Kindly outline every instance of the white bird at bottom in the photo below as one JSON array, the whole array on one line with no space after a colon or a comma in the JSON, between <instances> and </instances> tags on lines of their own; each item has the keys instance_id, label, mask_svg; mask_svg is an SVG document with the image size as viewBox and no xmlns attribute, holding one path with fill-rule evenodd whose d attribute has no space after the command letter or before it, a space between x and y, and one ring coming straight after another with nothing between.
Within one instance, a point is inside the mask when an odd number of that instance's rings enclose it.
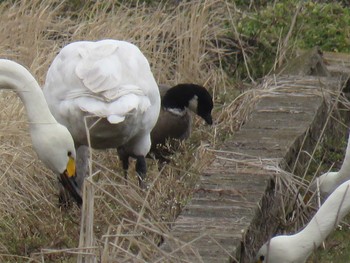
<instances>
[{"instance_id":1,"label":"white bird at bottom","mask_svg":"<svg viewBox=\"0 0 350 263\"><path fill-rule=\"evenodd\" d=\"M305 228L299 232L293 235L282 235L274 237L263 245L259 250L256 257L256 262L263 263L305 263L307 259L314 250L320 246L320 245L338 224L341 219L350 211L350 180L340 185L326 200Z\"/></svg>"}]
</instances>

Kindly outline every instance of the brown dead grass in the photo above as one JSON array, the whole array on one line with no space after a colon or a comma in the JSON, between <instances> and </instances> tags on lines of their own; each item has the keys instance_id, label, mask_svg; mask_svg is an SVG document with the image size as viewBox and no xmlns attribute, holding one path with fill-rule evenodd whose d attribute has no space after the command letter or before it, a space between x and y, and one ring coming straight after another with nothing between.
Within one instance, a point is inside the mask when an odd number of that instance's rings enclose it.
<instances>
[{"instance_id":1,"label":"brown dead grass","mask_svg":"<svg viewBox=\"0 0 350 263\"><path fill-rule=\"evenodd\" d=\"M61 211L57 206L57 178L37 158L31 147L23 105L15 95L9 92L0 92L0 156L0 262L75 262L78 256L88 261L94 259L104 262L151 262L156 254L158 262L179 262L177 258L158 249L158 244L168 233L169 227L188 200L199 173L210 159L204 148L221 140L217 135L226 130L225 135L234 133L231 122L239 125L242 116L230 114L237 106L230 103L238 92L220 63L227 51L217 46L217 41L226 41L223 37L227 33L224 25L229 5L221 1L208 0L151 8L141 5L132 7L112 5L114 1L100 1L85 7L81 13L73 14L63 1L27 0L13 4L9 0L0 4L1 21L0 28L0 57L14 60L27 67L40 84L44 83L47 69L61 47L73 41L111 38L129 41L139 46L149 60L156 79L160 83L174 84L182 82L191 82L205 85L215 97L224 94L225 100L215 107L215 114L220 122L214 128L204 127L201 120L196 119L192 139L182 146L182 150L174 155L171 164L161 168L153 161L149 161L148 181L153 183L149 191L144 193L137 190L135 176L129 175L131 183L127 186L123 183L115 151L94 151L92 157L92 176L88 179L82 226L80 210L75 207L67 211ZM179 250L184 249L187 244L179 244Z\"/></svg>"},{"instance_id":2,"label":"brown dead grass","mask_svg":"<svg viewBox=\"0 0 350 263\"><path fill-rule=\"evenodd\" d=\"M93 151L91 175L85 186L85 201L82 212L75 207L63 212L57 206L57 178L37 158L32 149L26 121L25 111L21 102L13 93L0 92L0 261L5 262L74 262L78 260L106 262L188 262L185 257L179 259L179 251L191 251L191 244L182 243L169 234L169 228L191 195L192 189L200 172L210 160L211 156L206 149L214 147L236 131L242 124L257 100L263 96L272 96L283 89L283 85L278 87L264 83L257 89L250 89L240 96L236 97L242 87L232 85L232 80L222 68L223 61L233 54L222 48L227 32L227 23L234 27L234 11L225 1L207 0L149 8L143 5L131 7L113 5L113 1L97 1L87 6L79 13L72 13L65 2L50 0L23 0L16 4L6 1L0 4L1 21L0 28L0 57L14 60L26 66L40 83L44 83L47 69L60 48L73 41L111 38L129 41L139 46L150 62L157 82L171 85L182 82L191 82L205 85L213 95L216 103L214 117L216 124L213 128L202 126L202 120L196 119L192 136L172 158L171 163L161 168L154 161L148 160L149 169L148 178L151 188L145 193L137 189L135 176L129 175L129 184L125 185L117 160L115 151ZM292 193L299 197L293 204L300 209L292 219L296 231L307 222L309 215L304 213L308 209L303 202L307 187L305 182L282 170L269 160L258 160L253 165L275 172L277 191ZM165 238L177 244L176 256L159 249L158 245ZM282 218L286 218L292 208L287 207ZM282 202L291 203L287 195ZM292 223L285 220L284 225ZM198 256L192 251L193 258Z\"/></svg>"}]
</instances>

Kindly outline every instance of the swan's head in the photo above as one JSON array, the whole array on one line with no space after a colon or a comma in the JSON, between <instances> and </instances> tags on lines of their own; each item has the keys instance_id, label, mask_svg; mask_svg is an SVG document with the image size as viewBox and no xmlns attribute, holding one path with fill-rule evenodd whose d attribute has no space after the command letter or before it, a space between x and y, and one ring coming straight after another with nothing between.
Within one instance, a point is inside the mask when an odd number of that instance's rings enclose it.
<instances>
[{"instance_id":1,"label":"swan's head","mask_svg":"<svg viewBox=\"0 0 350 263\"><path fill-rule=\"evenodd\" d=\"M33 143L33 146L40 160L49 168L59 176L59 179L62 184L69 192L78 204L81 205L82 203L81 193L79 187L76 182L76 153L72 137L67 128L57 123L51 123L49 124L31 124L31 135Z\"/></svg>"},{"instance_id":2,"label":"swan's head","mask_svg":"<svg viewBox=\"0 0 350 263\"><path fill-rule=\"evenodd\" d=\"M279 263L286 262L284 263L291 262L301 262L296 260L293 255L293 248L289 242L289 237L287 236L278 236L273 238L269 241L264 244L259 250L256 256L256 263Z\"/></svg>"},{"instance_id":3,"label":"swan's head","mask_svg":"<svg viewBox=\"0 0 350 263\"><path fill-rule=\"evenodd\" d=\"M259 250L257 256L256 254L256 259L255 263L266 263L265 256L266 258L267 252L267 248L265 243Z\"/></svg>"},{"instance_id":4,"label":"swan's head","mask_svg":"<svg viewBox=\"0 0 350 263\"><path fill-rule=\"evenodd\" d=\"M257 263L280 263L282 262L287 263L298 262L300 263L305 262L308 256L311 252L307 247L304 241L298 238L294 235L290 236L286 235L280 235L282 236L277 236L271 239L264 244L259 250L256 256L255 261Z\"/></svg>"}]
</instances>

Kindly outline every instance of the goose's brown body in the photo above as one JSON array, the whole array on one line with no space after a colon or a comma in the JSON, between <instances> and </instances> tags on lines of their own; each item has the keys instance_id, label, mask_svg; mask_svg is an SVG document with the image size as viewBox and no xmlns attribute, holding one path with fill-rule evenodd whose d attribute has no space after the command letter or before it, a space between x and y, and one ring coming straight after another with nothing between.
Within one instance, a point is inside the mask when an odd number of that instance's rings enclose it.
<instances>
[{"instance_id":1,"label":"goose's brown body","mask_svg":"<svg viewBox=\"0 0 350 263\"><path fill-rule=\"evenodd\" d=\"M191 111L202 117L208 124L212 124L211 111L213 107L212 98L208 92L204 87L193 84L180 84L174 87L171 87L167 85L158 85L162 103L159 116L156 124L151 133L151 152L156 159L160 159L162 161L166 161L166 156L168 155L177 148L178 142L186 139L190 136L192 129L192 115ZM164 145L170 146L170 149Z\"/></svg>"}]
</instances>

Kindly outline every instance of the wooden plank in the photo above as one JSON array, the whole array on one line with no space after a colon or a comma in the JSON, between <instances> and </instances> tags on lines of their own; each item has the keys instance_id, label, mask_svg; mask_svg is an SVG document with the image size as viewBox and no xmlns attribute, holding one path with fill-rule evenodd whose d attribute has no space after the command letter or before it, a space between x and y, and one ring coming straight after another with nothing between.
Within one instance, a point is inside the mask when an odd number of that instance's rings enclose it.
<instances>
[{"instance_id":1,"label":"wooden plank","mask_svg":"<svg viewBox=\"0 0 350 263\"><path fill-rule=\"evenodd\" d=\"M277 218L280 212L279 203L275 201L271 172L262 169L253 163L268 159L281 166L286 164L293 165L296 161L297 154L301 148L311 151L317 137L325 123L325 117L329 109L324 100L328 98L324 89L339 90L339 78L328 78L304 76L282 76L272 80L273 92L262 95L256 104L247 121L238 132L213 152L215 159L204 171L190 201L177 219L172 229L162 245L163 250L176 256L177 261L173 259L166 262L181 262L187 258L188 262L239 262L249 262L251 258L251 251L255 250L274 232L278 222L267 218ZM299 158L299 162L303 162L303 158ZM250 250L250 254L243 251Z\"/></svg>"}]
</instances>

